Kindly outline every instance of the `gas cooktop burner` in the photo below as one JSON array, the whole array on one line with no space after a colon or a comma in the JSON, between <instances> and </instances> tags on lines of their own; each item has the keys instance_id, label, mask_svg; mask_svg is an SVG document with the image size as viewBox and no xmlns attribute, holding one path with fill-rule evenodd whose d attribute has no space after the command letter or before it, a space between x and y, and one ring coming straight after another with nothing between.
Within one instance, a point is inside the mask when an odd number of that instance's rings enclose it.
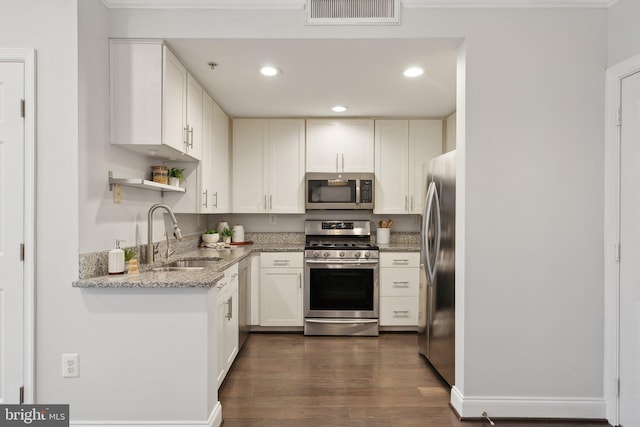
<instances>
[{"instance_id":1,"label":"gas cooktop burner","mask_svg":"<svg viewBox=\"0 0 640 427\"><path fill-rule=\"evenodd\" d=\"M337 242L310 242L307 246L308 249L328 248L333 249L333 248L338 249L346 248L347 249L377 249L377 246L371 243L365 242Z\"/></svg>"}]
</instances>

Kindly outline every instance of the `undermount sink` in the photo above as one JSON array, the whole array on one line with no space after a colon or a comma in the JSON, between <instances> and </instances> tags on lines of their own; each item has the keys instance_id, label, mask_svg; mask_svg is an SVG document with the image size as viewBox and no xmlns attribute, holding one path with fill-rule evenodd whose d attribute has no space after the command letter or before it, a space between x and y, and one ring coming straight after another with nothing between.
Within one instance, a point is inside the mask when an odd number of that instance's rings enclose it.
<instances>
[{"instance_id":1,"label":"undermount sink","mask_svg":"<svg viewBox=\"0 0 640 427\"><path fill-rule=\"evenodd\" d=\"M185 260L175 261L171 263L166 265L166 267L201 267L199 268L209 267L215 265L219 261L223 259L219 257L213 257L215 258Z\"/></svg>"},{"instance_id":2,"label":"undermount sink","mask_svg":"<svg viewBox=\"0 0 640 427\"><path fill-rule=\"evenodd\" d=\"M215 265L219 261L223 259L219 257L215 257L213 258L203 259L185 260L175 261L166 265L158 267L152 269L152 271L160 272L181 271L192 271L201 270L207 267Z\"/></svg>"},{"instance_id":3,"label":"undermount sink","mask_svg":"<svg viewBox=\"0 0 640 427\"><path fill-rule=\"evenodd\" d=\"M205 268L203 267L184 267L166 266L162 266L164 267L160 267L152 268L152 271L157 272L162 272L181 271L191 271L202 270Z\"/></svg>"}]
</instances>

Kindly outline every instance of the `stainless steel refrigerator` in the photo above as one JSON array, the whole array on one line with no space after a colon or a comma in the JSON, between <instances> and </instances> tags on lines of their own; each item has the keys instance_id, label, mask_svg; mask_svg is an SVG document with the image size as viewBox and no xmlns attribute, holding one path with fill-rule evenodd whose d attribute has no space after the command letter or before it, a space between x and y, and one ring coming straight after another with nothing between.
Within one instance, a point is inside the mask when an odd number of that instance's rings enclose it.
<instances>
[{"instance_id":1,"label":"stainless steel refrigerator","mask_svg":"<svg viewBox=\"0 0 640 427\"><path fill-rule=\"evenodd\" d=\"M455 211L456 173L455 150L432 159L429 164L426 186L427 196L422 218L421 243L421 271L418 340L419 351L449 384L453 385L455 381Z\"/></svg>"}]
</instances>

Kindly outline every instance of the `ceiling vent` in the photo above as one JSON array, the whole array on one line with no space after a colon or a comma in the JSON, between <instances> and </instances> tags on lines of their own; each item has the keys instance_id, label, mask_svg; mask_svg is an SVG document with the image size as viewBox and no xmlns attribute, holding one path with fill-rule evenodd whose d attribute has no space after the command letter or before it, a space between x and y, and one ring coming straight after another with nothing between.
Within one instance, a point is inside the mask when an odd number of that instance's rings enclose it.
<instances>
[{"instance_id":1,"label":"ceiling vent","mask_svg":"<svg viewBox=\"0 0 640 427\"><path fill-rule=\"evenodd\" d=\"M307 22L308 25L383 25L398 24L399 20L400 0L307 0L306 10Z\"/></svg>"}]
</instances>

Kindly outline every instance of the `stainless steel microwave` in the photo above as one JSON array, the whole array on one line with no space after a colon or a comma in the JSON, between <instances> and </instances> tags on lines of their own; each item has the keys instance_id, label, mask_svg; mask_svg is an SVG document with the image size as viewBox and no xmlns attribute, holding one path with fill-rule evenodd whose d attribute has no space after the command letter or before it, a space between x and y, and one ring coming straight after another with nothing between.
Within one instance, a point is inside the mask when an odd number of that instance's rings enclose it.
<instances>
[{"instance_id":1,"label":"stainless steel microwave","mask_svg":"<svg viewBox=\"0 0 640 427\"><path fill-rule=\"evenodd\" d=\"M375 179L373 173L307 173L305 178L306 186L306 202L305 206L307 210L320 209L348 209L352 210L359 209L365 209L372 210L374 207L374 185Z\"/></svg>"}]
</instances>

